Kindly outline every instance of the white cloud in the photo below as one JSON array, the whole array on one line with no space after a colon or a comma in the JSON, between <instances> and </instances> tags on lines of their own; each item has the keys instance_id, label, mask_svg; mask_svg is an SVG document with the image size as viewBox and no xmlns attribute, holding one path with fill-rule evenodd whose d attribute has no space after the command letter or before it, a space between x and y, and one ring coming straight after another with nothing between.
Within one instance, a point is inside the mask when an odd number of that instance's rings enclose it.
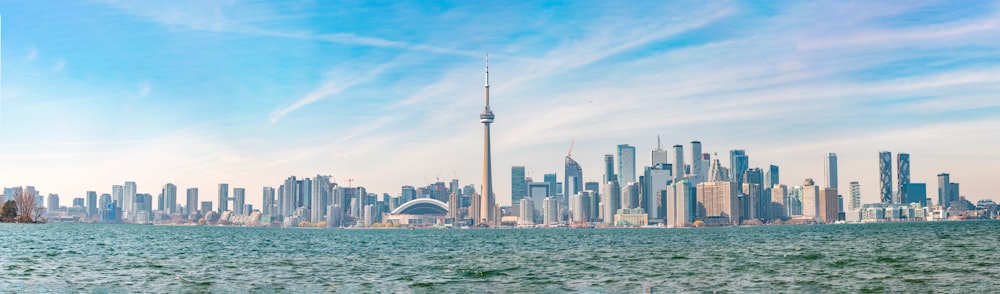
<instances>
[{"instance_id":1,"label":"white cloud","mask_svg":"<svg viewBox=\"0 0 1000 294\"><path fill-rule=\"evenodd\" d=\"M66 64L65 60L61 58L57 59L53 62L52 71L57 73L60 72L64 71Z\"/></svg>"},{"instance_id":2,"label":"white cloud","mask_svg":"<svg viewBox=\"0 0 1000 294\"><path fill-rule=\"evenodd\" d=\"M30 62L35 60L37 57L39 53L37 49L35 48L30 48L27 53L25 59Z\"/></svg>"}]
</instances>

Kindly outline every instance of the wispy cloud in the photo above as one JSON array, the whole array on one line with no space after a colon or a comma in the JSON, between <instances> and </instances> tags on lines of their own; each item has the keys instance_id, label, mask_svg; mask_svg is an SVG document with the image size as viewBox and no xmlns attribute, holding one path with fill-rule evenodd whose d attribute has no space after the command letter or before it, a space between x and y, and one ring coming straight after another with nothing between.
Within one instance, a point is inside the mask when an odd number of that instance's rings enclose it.
<instances>
[{"instance_id":1,"label":"wispy cloud","mask_svg":"<svg viewBox=\"0 0 1000 294\"><path fill-rule=\"evenodd\" d=\"M290 113L305 106L337 94L353 86L367 82L379 75L383 71L391 65L389 64L383 64L362 73L342 74L328 74L335 77L330 77L321 85L290 105L278 109L272 113L271 118L272 124L277 122Z\"/></svg>"},{"instance_id":2,"label":"wispy cloud","mask_svg":"<svg viewBox=\"0 0 1000 294\"><path fill-rule=\"evenodd\" d=\"M38 56L39 53L37 49L35 48L29 48L26 54L25 59L30 62L35 60Z\"/></svg>"},{"instance_id":3,"label":"wispy cloud","mask_svg":"<svg viewBox=\"0 0 1000 294\"><path fill-rule=\"evenodd\" d=\"M65 60L61 58L60 58L53 60L52 71L55 72L61 72L65 70L66 64Z\"/></svg>"}]
</instances>

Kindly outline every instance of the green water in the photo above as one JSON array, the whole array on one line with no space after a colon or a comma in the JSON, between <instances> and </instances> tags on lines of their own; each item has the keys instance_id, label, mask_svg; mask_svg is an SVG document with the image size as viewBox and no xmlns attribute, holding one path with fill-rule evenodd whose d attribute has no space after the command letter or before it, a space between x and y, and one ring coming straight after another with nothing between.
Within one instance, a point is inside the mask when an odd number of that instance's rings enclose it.
<instances>
[{"instance_id":1,"label":"green water","mask_svg":"<svg viewBox=\"0 0 1000 294\"><path fill-rule=\"evenodd\" d=\"M392 292L586 292L590 293L683 292L909 292L1000 292L1000 221L909 223L687 229L368 230L335 230L210 227L176 227L54 223L39 225L0 224L0 292L110 292L115 293L162 292Z\"/></svg>"}]
</instances>

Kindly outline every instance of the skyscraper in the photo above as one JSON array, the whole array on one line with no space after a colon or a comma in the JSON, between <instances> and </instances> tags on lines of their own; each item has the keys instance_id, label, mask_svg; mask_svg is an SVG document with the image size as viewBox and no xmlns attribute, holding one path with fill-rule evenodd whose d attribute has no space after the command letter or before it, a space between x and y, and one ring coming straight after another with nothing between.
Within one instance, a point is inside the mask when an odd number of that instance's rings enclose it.
<instances>
[{"instance_id":1,"label":"skyscraper","mask_svg":"<svg viewBox=\"0 0 1000 294\"><path fill-rule=\"evenodd\" d=\"M938 203L941 207L946 208L950 207L952 201L951 197L952 191L951 193L952 186L950 180L950 174L946 173L942 173L937 175L938 179Z\"/></svg>"},{"instance_id":2,"label":"skyscraper","mask_svg":"<svg viewBox=\"0 0 1000 294\"><path fill-rule=\"evenodd\" d=\"M844 209L847 211L851 211L861 209L860 190L860 184L856 181L852 181L850 184L850 198L847 207Z\"/></svg>"},{"instance_id":3,"label":"skyscraper","mask_svg":"<svg viewBox=\"0 0 1000 294\"><path fill-rule=\"evenodd\" d=\"M893 199L892 186L892 163L891 152L883 151L879 153L880 188L880 201L887 204L892 203Z\"/></svg>"},{"instance_id":4,"label":"skyscraper","mask_svg":"<svg viewBox=\"0 0 1000 294\"><path fill-rule=\"evenodd\" d=\"M483 177L482 182L483 187L480 197L483 201L479 201L480 207L479 219L473 221L478 225L492 227L499 223L499 220L494 220L494 210L496 205L493 193L491 167L490 124L494 122L495 114L490 110L489 98L488 57L487 55L485 71L485 105L480 117L480 121L484 126L484 152Z\"/></svg>"},{"instance_id":5,"label":"skyscraper","mask_svg":"<svg viewBox=\"0 0 1000 294\"><path fill-rule=\"evenodd\" d=\"M98 200L97 195L95 191L87 191L86 203L87 211L87 218L94 219L99 217L99 211Z\"/></svg>"},{"instance_id":6,"label":"skyscraper","mask_svg":"<svg viewBox=\"0 0 1000 294\"><path fill-rule=\"evenodd\" d=\"M275 191L273 187L268 187L266 186L262 188L262 215L273 215L275 207Z\"/></svg>"},{"instance_id":7,"label":"skyscraper","mask_svg":"<svg viewBox=\"0 0 1000 294\"><path fill-rule=\"evenodd\" d=\"M621 207L621 191L620 187L616 181L608 181L605 186L605 191L602 192L601 205L603 209L602 213L603 217L603 222L606 224L613 224L615 214Z\"/></svg>"},{"instance_id":8,"label":"skyscraper","mask_svg":"<svg viewBox=\"0 0 1000 294\"><path fill-rule=\"evenodd\" d=\"M818 205L819 215L818 214L819 219L826 223L833 223L837 221L838 217L838 200L837 202L838 194L837 189L833 188L824 188L820 190Z\"/></svg>"},{"instance_id":9,"label":"skyscraper","mask_svg":"<svg viewBox=\"0 0 1000 294\"><path fill-rule=\"evenodd\" d=\"M651 161L650 166L655 166L658 164L664 164L662 165L668 164L667 151L663 150L661 145L659 135L657 138L657 144L656 148L651 151Z\"/></svg>"},{"instance_id":10,"label":"skyscraper","mask_svg":"<svg viewBox=\"0 0 1000 294\"><path fill-rule=\"evenodd\" d=\"M233 188L233 212L238 215L250 214L250 212L244 210L245 200L245 188Z\"/></svg>"},{"instance_id":11,"label":"skyscraper","mask_svg":"<svg viewBox=\"0 0 1000 294\"><path fill-rule=\"evenodd\" d=\"M826 179L826 184L828 188L838 189L838 178L837 157L836 153L828 153L824 160L825 168L824 170Z\"/></svg>"},{"instance_id":12,"label":"skyscraper","mask_svg":"<svg viewBox=\"0 0 1000 294\"><path fill-rule=\"evenodd\" d=\"M775 220L781 219L782 220L787 219L788 215L788 188L786 185L776 184L772 186L771 193L771 205L768 209L770 219Z\"/></svg>"},{"instance_id":13,"label":"skyscraper","mask_svg":"<svg viewBox=\"0 0 1000 294\"><path fill-rule=\"evenodd\" d=\"M46 203L49 212L58 212L60 208L59 198L58 194L51 194L51 192L48 196Z\"/></svg>"},{"instance_id":14,"label":"skyscraper","mask_svg":"<svg viewBox=\"0 0 1000 294\"><path fill-rule=\"evenodd\" d=\"M527 188L525 174L525 166L512 166L511 171L511 203L520 203L520 199L523 199L527 194Z\"/></svg>"},{"instance_id":15,"label":"skyscraper","mask_svg":"<svg viewBox=\"0 0 1000 294\"><path fill-rule=\"evenodd\" d=\"M615 174L614 163L614 155L610 154L605 154L604 156L605 172L604 177L604 182L614 181L618 181L617 175Z\"/></svg>"},{"instance_id":16,"label":"skyscraper","mask_svg":"<svg viewBox=\"0 0 1000 294\"><path fill-rule=\"evenodd\" d=\"M112 201L115 205L115 207L124 209L124 187L121 185L113 185L112 188Z\"/></svg>"},{"instance_id":17,"label":"skyscraper","mask_svg":"<svg viewBox=\"0 0 1000 294\"><path fill-rule=\"evenodd\" d=\"M218 191L218 205L217 212L221 214L223 212L229 210L228 206L229 198L229 188L228 184L224 183L220 183Z\"/></svg>"},{"instance_id":18,"label":"skyscraper","mask_svg":"<svg viewBox=\"0 0 1000 294\"><path fill-rule=\"evenodd\" d=\"M126 215L130 218L134 218L134 215L138 209L136 207L135 202L136 204L137 187L135 182L127 181L124 185L123 198L125 202L125 205L123 210L127 211Z\"/></svg>"},{"instance_id":19,"label":"skyscraper","mask_svg":"<svg viewBox=\"0 0 1000 294\"><path fill-rule=\"evenodd\" d=\"M907 193L906 185L910 183L910 156L906 153L898 153L897 156L897 196L894 203L900 204L910 202Z\"/></svg>"},{"instance_id":20,"label":"skyscraper","mask_svg":"<svg viewBox=\"0 0 1000 294\"><path fill-rule=\"evenodd\" d=\"M751 211L756 212L745 216L748 219L769 219L768 212L768 208L770 205L770 194L765 193L764 178L764 172L759 168L749 168L744 173L744 184L750 184L750 186L742 185L741 186L745 195L750 196L757 196L749 198L750 201L749 206ZM752 188L754 191L747 190Z\"/></svg>"},{"instance_id":21,"label":"skyscraper","mask_svg":"<svg viewBox=\"0 0 1000 294\"><path fill-rule=\"evenodd\" d=\"M749 162L745 150L730 150L730 170L729 177L730 181L736 182L738 187L742 185L745 181L743 178L745 172L749 167Z\"/></svg>"},{"instance_id":22,"label":"skyscraper","mask_svg":"<svg viewBox=\"0 0 1000 294\"><path fill-rule=\"evenodd\" d=\"M618 163L617 167L618 173L618 181L620 185L626 185L632 182L636 182L635 150L635 147L627 144L621 144L617 146Z\"/></svg>"},{"instance_id":23,"label":"skyscraper","mask_svg":"<svg viewBox=\"0 0 1000 294\"><path fill-rule=\"evenodd\" d=\"M163 212L169 215L177 213L176 209L177 205L177 188L173 183L168 183L164 185L162 193L164 200L164 207Z\"/></svg>"},{"instance_id":24,"label":"skyscraper","mask_svg":"<svg viewBox=\"0 0 1000 294\"><path fill-rule=\"evenodd\" d=\"M803 186L802 185L801 204L802 210L801 215L806 218L817 220L820 215L820 191L819 187L815 185L813 179L805 179Z\"/></svg>"},{"instance_id":25,"label":"skyscraper","mask_svg":"<svg viewBox=\"0 0 1000 294\"><path fill-rule=\"evenodd\" d=\"M705 219L706 224L717 225L739 225L741 217L741 209L739 205L739 200L740 188L737 187L734 182L722 181L711 181L698 184L696 195L698 203L698 216Z\"/></svg>"},{"instance_id":26,"label":"skyscraper","mask_svg":"<svg viewBox=\"0 0 1000 294\"><path fill-rule=\"evenodd\" d=\"M694 190L689 181L683 180L679 182L672 182L665 190L665 205L666 211L665 218L665 222L668 227L686 227L691 225L695 217L695 212L692 208L695 197L692 196Z\"/></svg>"},{"instance_id":27,"label":"skyscraper","mask_svg":"<svg viewBox=\"0 0 1000 294\"><path fill-rule=\"evenodd\" d=\"M692 141L691 144L692 148L691 153L692 162L691 163L691 172L692 176L691 178L695 184L702 182L705 178L705 173L703 161L702 146L700 141Z\"/></svg>"},{"instance_id":28,"label":"skyscraper","mask_svg":"<svg viewBox=\"0 0 1000 294\"><path fill-rule=\"evenodd\" d=\"M569 156L565 157L563 192L563 199L560 199L560 205L564 206L567 205L566 200L569 196L576 195L583 191L583 184L582 169L578 163Z\"/></svg>"},{"instance_id":29,"label":"skyscraper","mask_svg":"<svg viewBox=\"0 0 1000 294\"><path fill-rule=\"evenodd\" d=\"M199 202L198 195L198 188L188 188L186 194L186 209L187 209L186 213L189 215L197 215L199 207L198 206Z\"/></svg>"},{"instance_id":30,"label":"skyscraper","mask_svg":"<svg viewBox=\"0 0 1000 294\"><path fill-rule=\"evenodd\" d=\"M674 145L673 148L674 153L673 176L674 181L678 181L686 176L685 169L685 165L683 155L683 145Z\"/></svg>"},{"instance_id":31,"label":"skyscraper","mask_svg":"<svg viewBox=\"0 0 1000 294\"><path fill-rule=\"evenodd\" d=\"M777 184L780 184L779 167L775 165L770 165L765 175L765 183L764 183L766 187L772 187Z\"/></svg>"},{"instance_id":32,"label":"skyscraper","mask_svg":"<svg viewBox=\"0 0 1000 294\"><path fill-rule=\"evenodd\" d=\"M589 210L588 214L589 218L589 221L595 221L599 218L600 214L600 195L599 193L600 187L598 182L586 182L584 189L587 191L593 192L589 196L590 203L588 205Z\"/></svg>"}]
</instances>

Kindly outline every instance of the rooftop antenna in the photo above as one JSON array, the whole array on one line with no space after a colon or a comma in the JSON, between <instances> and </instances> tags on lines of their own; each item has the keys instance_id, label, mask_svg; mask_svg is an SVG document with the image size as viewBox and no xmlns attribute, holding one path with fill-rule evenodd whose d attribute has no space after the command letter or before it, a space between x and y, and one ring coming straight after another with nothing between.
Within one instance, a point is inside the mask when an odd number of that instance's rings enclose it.
<instances>
[{"instance_id":1,"label":"rooftop antenna","mask_svg":"<svg viewBox=\"0 0 1000 294\"><path fill-rule=\"evenodd\" d=\"M662 146L661 142L660 135L657 135L657 148L658 150L662 150Z\"/></svg>"}]
</instances>

